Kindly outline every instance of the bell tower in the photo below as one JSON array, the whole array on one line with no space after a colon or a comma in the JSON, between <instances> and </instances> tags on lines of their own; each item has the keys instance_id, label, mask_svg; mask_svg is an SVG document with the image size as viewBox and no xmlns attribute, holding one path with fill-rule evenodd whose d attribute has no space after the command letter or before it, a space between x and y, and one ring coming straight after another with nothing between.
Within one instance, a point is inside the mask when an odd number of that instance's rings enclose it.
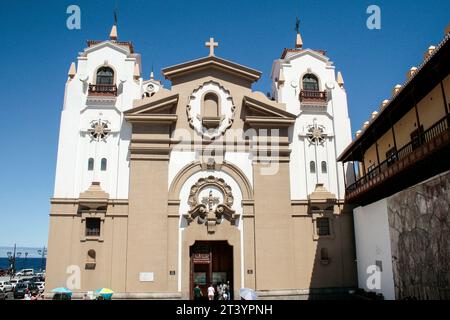
<instances>
[{"instance_id":1,"label":"bell tower","mask_svg":"<svg viewBox=\"0 0 450 320\"><path fill-rule=\"evenodd\" d=\"M336 73L334 64L327 56L325 50L313 50L305 47L300 31L300 23L297 18L295 29L296 35L294 48L285 48L280 58L274 61L272 69L272 95L276 101L286 105L286 111L298 115L295 124L290 130L291 145L292 149L291 158L292 179L291 184L291 195L293 199L306 199L315 189L317 184L321 184L340 199L344 199L344 178L342 168L338 166L336 159L340 153L351 141L350 121L348 115L347 101L343 78L340 72Z\"/></svg>"}]
</instances>

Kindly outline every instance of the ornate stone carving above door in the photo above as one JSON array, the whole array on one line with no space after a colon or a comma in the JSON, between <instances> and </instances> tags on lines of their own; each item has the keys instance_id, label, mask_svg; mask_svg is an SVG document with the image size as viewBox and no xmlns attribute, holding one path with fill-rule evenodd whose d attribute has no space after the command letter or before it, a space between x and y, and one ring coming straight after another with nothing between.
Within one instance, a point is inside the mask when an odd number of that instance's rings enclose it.
<instances>
[{"instance_id":1,"label":"ornate stone carving above door","mask_svg":"<svg viewBox=\"0 0 450 320\"><path fill-rule=\"evenodd\" d=\"M234 225L239 216L232 208L234 201L234 199L231 188L223 179L212 176L199 179L191 188L188 202L190 209L187 213L183 215L189 223L195 220L200 224L206 224L208 233L214 233L217 224L220 224L224 218Z\"/></svg>"},{"instance_id":2,"label":"ornate stone carving above door","mask_svg":"<svg viewBox=\"0 0 450 320\"><path fill-rule=\"evenodd\" d=\"M229 91L227 90L217 82L213 81L209 81L204 83L196 89L191 94L187 108L187 112L189 124L203 137L214 139L221 135L232 125L235 114L235 108L234 103Z\"/></svg>"}]
</instances>

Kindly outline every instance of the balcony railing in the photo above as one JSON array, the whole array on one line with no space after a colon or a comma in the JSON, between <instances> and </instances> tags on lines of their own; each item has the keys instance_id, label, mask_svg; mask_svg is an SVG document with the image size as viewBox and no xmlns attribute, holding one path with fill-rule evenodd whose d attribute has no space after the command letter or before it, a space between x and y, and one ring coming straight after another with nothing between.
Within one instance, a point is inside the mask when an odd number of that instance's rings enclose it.
<instances>
[{"instance_id":1,"label":"balcony railing","mask_svg":"<svg viewBox=\"0 0 450 320\"><path fill-rule=\"evenodd\" d=\"M94 96L117 96L117 87L116 85L98 84L89 84L89 95Z\"/></svg>"},{"instance_id":2,"label":"balcony railing","mask_svg":"<svg viewBox=\"0 0 450 320\"><path fill-rule=\"evenodd\" d=\"M415 139L407 144L397 151L393 152L388 158L372 169L368 171L366 175L360 178L354 183L350 185L346 188L348 195L354 192L379 176L395 163L405 158L411 154L417 149L423 145L428 143L448 130L449 130L450 119L450 115L444 117L428 129L422 133Z\"/></svg>"},{"instance_id":3,"label":"balcony railing","mask_svg":"<svg viewBox=\"0 0 450 320\"><path fill-rule=\"evenodd\" d=\"M86 236L100 236L100 229L99 229L93 228L95 229L86 229Z\"/></svg>"},{"instance_id":4,"label":"balcony railing","mask_svg":"<svg viewBox=\"0 0 450 320\"><path fill-rule=\"evenodd\" d=\"M327 92L325 91L311 90L301 90L300 93L300 97L299 95L300 102L311 102L326 103L327 101Z\"/></svg>"}]
</instances>

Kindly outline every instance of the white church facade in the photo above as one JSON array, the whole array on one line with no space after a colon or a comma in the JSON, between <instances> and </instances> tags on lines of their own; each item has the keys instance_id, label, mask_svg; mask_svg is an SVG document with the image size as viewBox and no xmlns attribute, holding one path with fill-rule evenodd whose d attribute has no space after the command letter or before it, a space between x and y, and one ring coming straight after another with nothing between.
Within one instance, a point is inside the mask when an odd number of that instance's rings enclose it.
<instances>
[{"instance_id":1,"label":"white church facade","mask_svg":"<svg viewBox=\"0 0 450 320\"><path fill-rule=\"evenodd\" d=\"M54 194L51 200L50 224L47 267L47 287L71 286L76 295L102 287L114 289L116 298L190 299L195 283L203 290L211 283L229 282L235 299L239 297L239 288L254 288L262 298L286 297L291 298L305 297L316 292L337 291L356 286L356 271L352 213L344 204L346 179L352 179L336 159L352 140L344 82L324 51L305 49L298 33L295 48L284 50L281 57L273 62L271 92L269 96L252 90L252 86L261 76L261 72L219 57L215 53L218 43L211 39L205 44L209 47L209 56L164 68L161 73L171 84L170 90L152 76L146 80L142 77L142 62L131 42L119 42L115 25L108 41L91 41L70 68L66 85L61 121ZM70 275L79 274L79 279L69 284Z\"/></svg>"}]
</instances>

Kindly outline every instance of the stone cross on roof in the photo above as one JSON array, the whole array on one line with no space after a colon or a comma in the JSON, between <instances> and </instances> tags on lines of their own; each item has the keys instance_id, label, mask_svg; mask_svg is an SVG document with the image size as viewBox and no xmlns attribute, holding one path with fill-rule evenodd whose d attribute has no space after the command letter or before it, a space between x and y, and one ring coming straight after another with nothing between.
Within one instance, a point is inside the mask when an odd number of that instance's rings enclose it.
<instances>
[{"instance_id":1,"label":"stone cross on roof","mask_svg":"<svg viewBox=\"0 0 450 320\"><path fill-rule=\"evenodd\" d=\"M218 42L214 42L214 38L210 38L209 41L210 42L205 42L205 46L208 47L209 47L210 51L210 56L214 56L214 48L219 46Z\"/></svg>"}]
</instances>

